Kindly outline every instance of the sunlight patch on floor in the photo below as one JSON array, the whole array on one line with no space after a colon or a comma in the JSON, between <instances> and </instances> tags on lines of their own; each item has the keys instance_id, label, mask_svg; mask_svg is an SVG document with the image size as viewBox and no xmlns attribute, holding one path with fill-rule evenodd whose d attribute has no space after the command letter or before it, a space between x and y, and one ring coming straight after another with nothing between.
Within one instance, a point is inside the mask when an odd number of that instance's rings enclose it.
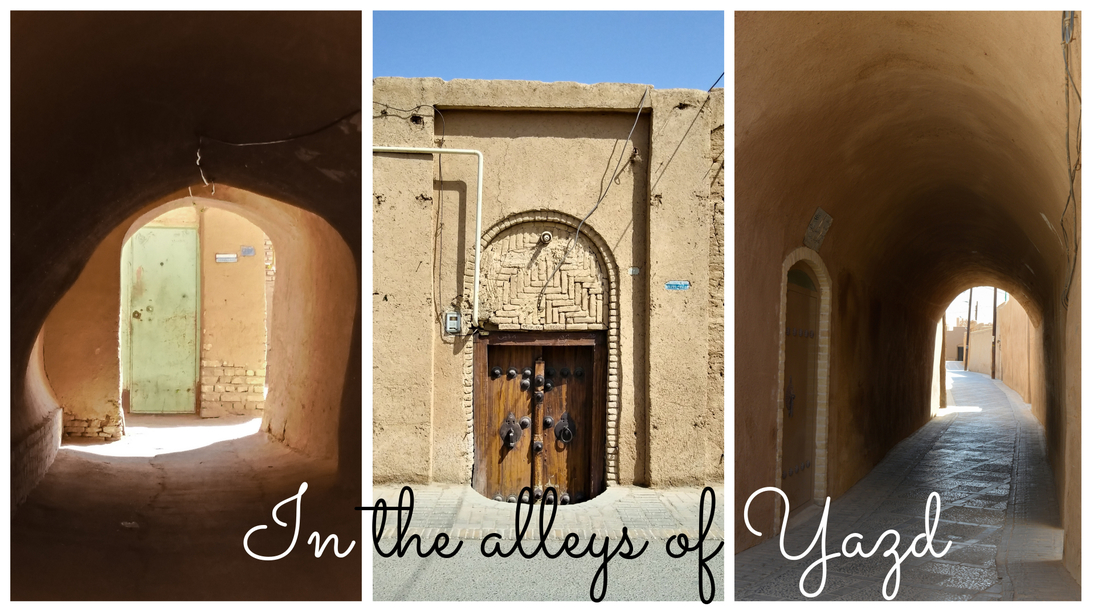
<instances>
[{"instance_id":1,"label":"sunlight patch on floor","mask_svg":"<svg viewBox=\"0 0 1094 615\"><path fill-rule=\"evenodd\" d=\"M936 416L943 416L954 413L979 412L983 411L982 407L974 406L947 406L949 407L940 408L937 412Z\"/></svg>"},{"instance_id":2,"label":"sunlight patch on floor","mask_svg":"<svg viewBox=\"0 0 1094 615\"><path fill-rule=\"evenodd\" d=\"M97 443L86 443L89 439L71 439L64 442L60 448L111 457L150 457L199 449L221 442L247 437L259 432L262 418L249 419L244 422L207 422L195 418L184 422L173 417L159 422L158 418L141 417L127 420L126 435L117 441Z\"/></svg>"}]
</instances>

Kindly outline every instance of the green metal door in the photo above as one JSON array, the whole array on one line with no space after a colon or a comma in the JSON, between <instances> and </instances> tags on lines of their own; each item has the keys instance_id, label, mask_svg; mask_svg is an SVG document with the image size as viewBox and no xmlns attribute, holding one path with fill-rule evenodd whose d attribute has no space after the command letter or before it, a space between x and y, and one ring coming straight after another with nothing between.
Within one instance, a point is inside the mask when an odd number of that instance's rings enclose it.
<instances>
[{"instance_id":1,"label":"green metal door","mask_svg":"<svg viewBox=\"0 0 1094 615\"><path fill-rule=\"evenodd\" d=\"M194 413L196 405L197 375L198 236L195 228L142 228L131 237L131 253L129 283L129 359L130 413Z\"/></svg>"}]
</instances>

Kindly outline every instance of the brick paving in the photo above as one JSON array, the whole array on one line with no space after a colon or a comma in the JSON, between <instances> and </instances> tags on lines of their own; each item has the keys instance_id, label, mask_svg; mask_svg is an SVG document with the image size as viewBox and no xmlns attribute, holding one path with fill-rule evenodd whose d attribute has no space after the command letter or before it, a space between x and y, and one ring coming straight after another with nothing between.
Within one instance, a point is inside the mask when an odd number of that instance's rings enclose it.
<instances>
[{"instance_id":1,"label":"brick paving","mask_svg":"<svg viewBox=\"0 0 1094 615\"><path fill-rule=\"evenodd\" d=\"M698 537L701 487L654 489L631 486L613 486L592 500L573 505L559 506L548 537L561 539L571 531L584 539L595 533L599 537L620 538L625 526L630 537L649 539L664 539L683 533L693 538ZM503 540L516 540L515 504L494 501L479 494L468 485L432 484L428 485L412 485L414 507L407 535L421 535L428 543L437 533L444 532L454 539L479 539L493 532L501 534ZM711 485L715 495L715 514L706 537L707 541L724 541L724 485ZM373 490L372 502L382 498L389 507L397 504L402 485L376 485ZM525 538L538 539L539 505L534 510ZM395 536L395 513L389 513L383 536L386 540ZM550 507L546 508L545 524L550 517ZM704 514L709 515L709 499ZM522 505L522 520L527 509Z\"/></svg>"},{"instance_id":2,"label":"brick paving","mask_svg":"<svg viewBox=\"0 0 1094 615\"><path fill-rule=\"evenodd\" d=\"M1045 459L1044 431L1021 398L1001 383L979 373L963 371L958 361L946 364L952 385L949 409L893 448L876 468L829 507L827 552L838 552L845 536L855 531L864 536L863 549L868 551L886 529L897 529L901 538L896 552L903 554L913 538L924 531L924 507L931 492L939 493L942 503L934 544L939 553L949 540L953 545L942 557L909 555L901 564L897 600L1079 600L1079 587L1062 566L1062 532L1052 473ZM818 547L797 562L783 558L776 538L734 556L734 595L736 600L806 600L798 588L803 572L820 557ZM883 582L894 563L894 557L881 555L893 544L891 536L870 559L841 557L829 560L826 583L817 600L883 600ZM816 507L793 520L785 540L788 554L803 553L816 534L822 508ZM805 578L804 589L811 594L821 585L819 565Z\"/></svg>"}]
</instances>

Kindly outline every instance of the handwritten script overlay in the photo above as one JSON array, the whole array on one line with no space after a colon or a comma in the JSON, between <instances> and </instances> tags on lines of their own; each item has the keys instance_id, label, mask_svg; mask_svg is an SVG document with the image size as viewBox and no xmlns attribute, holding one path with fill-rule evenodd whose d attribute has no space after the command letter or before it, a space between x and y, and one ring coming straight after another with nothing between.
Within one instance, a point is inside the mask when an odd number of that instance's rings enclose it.
<instances>
[{"instance_id":1,"label":"handwritten script overlay","mask_svg":"<svg viewBox=\"0 0 1094 615\"><path fill-rule=\"evenodd\" d=\"M596 534L591 535L585 548L581 549L581 539L575 532L566 535L557 551L553 552L547 547L546 541L554 523L559 498L554 487L548 487L540 502L538 524L539 537L529 552L524 543L535 505L527 506L522 522L522 504L525 497L531 498L531 488L525 487L518 498L514 513L516 538L508 551L502 548L500 534L491 533L482 540L479 550L482 556L507 558L516 553L529 560L541 553L550 560L565 554L573 558L589 556L603 559L590 584L590 598L595 602L603 601L607 588L609 562L617 556L630 560L640 557L648 545L645 541L636 552L626 527L622 527L622 535L614 549L610 548L611 539L604 536L602 545L598 547ZM449 550L451 539L446 533L437 533L431 546L423 552L421 535L407 535L414 508L413 490L405 485L401 490L398 505L390 508L382 498L374 506L356 507L356 511L373 511L373 545L379 555L386 558L394 556L404 557L413 545L419 558L435 555L445 559L455 556L463 545L462 539ZM692 552L698 552L698 582L701 602L708 604L714 600L716 585L708 563L721 551L725 541L720 541L713 553L704 556L704 542L713 522L716 504L714 490L706 486L702 493L699 510L699 537L693 545L685 533L668 538L665 550L670 557L679 559ZM278 503L272 510L273 521L280 527L289 527L278 515L279 508L295 502L295 521L291 541L285 551L277 555L263 556L252 551L248 543L253 533L269 529L267 525L254 526L244 535L243 546L248 555L261 561L276 561L288 555L294 548L298 539L302 515L302 498L308 486L304 481L296 494ZM333 541L333 553L342 559L351 552L355 545L352 541L344 552L338 552L338 537L332 534L322 541L319 532L313 532L307 542L315 545L315 558L321 557L328 544ZM395 544L386 550L380 544L390 511L396 512ZM551 499L549 519L545 519L548 499Z\"/></svg>"},{"instance_id":2,"label":"handwritten script overlay","mask_svg":"<svg viewBox=\"0 0 1094 615\"><path fill-rule=\"evenodd\" d=\"M805 570L799 580L799 589L804 597L813 598L820 594L826 584L827 572L827 561L842 556L849 557L860 556L865 559L873 555L887 536L893 536L892 545L881 555L894 557L894 562L883 582L883 597L887 600L893 600L899 589L901 563L911 554L918 558L925 556L928 552L937 557L941 557L947 553L953 542L949 540L941 553L933 550L933 539L940 513L941 498L936 491L929 495L925 508L924 525L925 531L914 538L902 556L897 550L901 538L896 530L890 529L881 534L870 551L865 554L862 549L862 534L852 533L846 536L839 553L827 554L827 524L831 498L826 499L818 530L808 548L799 555L790 555L785 549L785 538L789 512L789 501L784 492L774 487L765 487L754 492L746 502L743 513L745 524L749 531L760 537L762 533L754 529L750 522L748 511L753 500L763 492L773 491L782 498L784 514L779 539L780 551L786 559L794 561L805 558L820 541L820 558ZM821 582L815 593L806 593L805 580L817 565L821 566ZM935 503L934 520L931 519L931 501ZM890 580L894 580L892 593L887 592ZM926 539L921 551L916 545L922 539ZM853 549L848 549L853 540L855 544Z\"/></svg>"}]
</instances>

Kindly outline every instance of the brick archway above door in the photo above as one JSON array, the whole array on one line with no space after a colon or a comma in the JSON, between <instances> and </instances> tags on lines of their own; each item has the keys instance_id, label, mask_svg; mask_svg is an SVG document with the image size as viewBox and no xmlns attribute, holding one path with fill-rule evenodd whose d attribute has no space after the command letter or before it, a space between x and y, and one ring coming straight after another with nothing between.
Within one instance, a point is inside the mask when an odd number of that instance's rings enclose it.
<instances>
[{"instance_id":1,"label":"brick archway above door","mask_svg":"<svg viewBox=\"0 0 1094 615\"><path fill-rule=\"evenodd\" d=\"M574 241L576 229L570 225L547 221L531 221L512 226L496 234L484 250L482 256L480 294L480 314L485 321L503 330L569 330L608 329L609 280L593 242L584 233Z\"/></svg>"},{"instance_id":2,"label":"brick archway above door","mask_svg":"<svg viewBox=\"0 0 1094 615\"><path fill-rule=\"evenodd\" d=\"M538 306L540 288L560 260L582 221L578 218L561 212L542 210L513 214L496 223L482 234L483 258L480 273L480 324L484 329L570 331L607 330L607 393L604 452L605 479L610 485L618 482L618 429L620 410L620 332L618 267L607 243L589 223L582 225L580 234L564 265L551 281L544 298L544 308L550 303L550 312ZM474 459L475 442L473 426L473 345L467 344L464 351L465 369L464 408L467 420L467 456L469 473ZM469 313L474 275L474 255L468 254L463 308ZM542 232L551 232L551 242L543 244Z\"/></svg>"}]
</instances>

